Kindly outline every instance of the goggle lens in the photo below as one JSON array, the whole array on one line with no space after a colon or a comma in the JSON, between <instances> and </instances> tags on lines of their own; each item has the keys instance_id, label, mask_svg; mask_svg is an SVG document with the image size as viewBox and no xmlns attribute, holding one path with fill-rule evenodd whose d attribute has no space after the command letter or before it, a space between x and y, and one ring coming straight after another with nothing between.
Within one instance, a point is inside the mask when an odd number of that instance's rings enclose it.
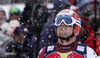
<instances>
[{"instance_id":1,"label":"goggle lens","mask_svg":"<svg viewBox=\"0 0 100 58\"><path fill-rule=\"evenodd\" d=\"M74 25L71 23L73 22L71 17L69 16L59 16L56 20L55 24L58 26L60 26L60 25L62 22L65 23L66 26L70 26ZM70 25L70 24L71 24L72 25Z\"/></svg>"}]
</instances>

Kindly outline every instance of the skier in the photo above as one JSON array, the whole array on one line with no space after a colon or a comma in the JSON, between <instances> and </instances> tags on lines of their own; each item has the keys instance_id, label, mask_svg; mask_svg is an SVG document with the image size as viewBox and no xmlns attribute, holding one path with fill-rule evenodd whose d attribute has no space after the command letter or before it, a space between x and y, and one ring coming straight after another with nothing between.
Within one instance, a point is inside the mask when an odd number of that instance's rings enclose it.
<instances>
[{"instance_id":1,"label":"skier","mask_svg":"<svg viewBox=\"0 0 100 58\"><path fill-rule=\"evenodd\" d=\"M73 11L69 9L67 9L60 11L56 16L54 25L55 27L55 32L58 39L58 43L57 41L54 45L47 46L41 49L39 53L38 58L52 58L50 57L55 58L97 58L97 56L95 52L91 48L84 44L78 44L76 41L76 39L78 39L76 36L78 35L80 30L81 24L81 22L79 16Z\"/></svg>"}]
</instances>

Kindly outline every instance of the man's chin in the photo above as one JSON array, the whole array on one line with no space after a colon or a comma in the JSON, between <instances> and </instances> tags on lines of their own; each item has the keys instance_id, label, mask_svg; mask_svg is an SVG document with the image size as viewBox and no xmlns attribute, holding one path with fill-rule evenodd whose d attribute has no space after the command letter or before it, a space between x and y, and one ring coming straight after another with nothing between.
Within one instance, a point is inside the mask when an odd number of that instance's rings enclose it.
<instances>
[{"instance_id":1,"label":"man's chin","mask_svg":"<svg viewBox=\"0 0 100 58\"><path fill-rule=\"evenodd\" d=\"M67 38L69 36L61 36L59 37Z\"/></svg>"}]
</instances>

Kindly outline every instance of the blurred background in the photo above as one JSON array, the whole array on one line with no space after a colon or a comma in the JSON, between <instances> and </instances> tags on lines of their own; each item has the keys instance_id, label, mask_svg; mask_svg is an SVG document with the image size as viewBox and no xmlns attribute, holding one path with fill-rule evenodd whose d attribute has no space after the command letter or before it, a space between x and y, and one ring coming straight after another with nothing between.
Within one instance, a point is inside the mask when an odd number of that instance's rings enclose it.
<instances>
[{"instance_id":1,"label":"blurred background","mask_svg":"<svg viewBox=\"0 0 100 58\"><path fill-rule=\"evenodd\" d=\"M57 9L54 4L53 4L55 0L0 0L0 58L12 58L16 57L21 58L21 57L28 58L37 58L38 53L41 48L50 44L55 43L57 39L56 38L54 34L51 33L54 33L54 27L53 25L54 21L52 22L51 18L54 16L56 11L55 8ZM100 57L100 0L66 0L69 1L70 6L69 8L73 10L79 15L82 20L82 25L80 33L78 36L81 39L77 40L79 42L77 43L82 43L86 44L90 47L95 50L98 56L98 58L100 58L99 55ZM58 9L62 7L62 3L59 7L58 5ZM64 0L60 0L58 1L62 1ZM45 39L46 38L48 39Z\"/></svg>"},{"instance_id":2,"label":"blurred background","mask_svg":"<svg viewBox=\"0 0 100 58\"><path fill-rule=\"evenodd\" d=\"M10 18L8 17L9 11L9 10L11 7L15 7L19 8L22 13L25 6L25 3L28 3L33 4L37 1L33 0L0 0L0 8L4 9L6 13L7 18ZM47 0L41 0L40 2L44 4L48 9L53 9L53 4L54 0L49 0L51 1ZM50 11L49 10L49 12L50 12Z\"/></svg>"}]
</instances>

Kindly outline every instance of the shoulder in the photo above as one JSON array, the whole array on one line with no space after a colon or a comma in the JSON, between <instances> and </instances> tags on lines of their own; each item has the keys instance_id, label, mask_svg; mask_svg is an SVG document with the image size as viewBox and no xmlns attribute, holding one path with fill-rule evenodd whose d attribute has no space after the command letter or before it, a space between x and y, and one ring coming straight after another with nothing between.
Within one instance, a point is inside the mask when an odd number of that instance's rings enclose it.
<instances>
[{"instance_id":1,"label":"shoulder","mask_svg":"<svg viewBox=\"0 0 100 58\"><path fill-rule=\"evenodd\" d=\"M54 52L55 50L55 45L51 45L49 46L43 47L40 51L38 56L42 56L40 55L44 56L44 54L49 55L49 54Z\"/></svg>"},{"instance_id":2,"label":"shoulder","mask_svg":"<svg viewBox=\"0 0 100 58\"><path fill-rule=\"evenodd\" d=\"M87 58L97 58L97 55L93 49L89 47L87 47Z\"/></svg>"},{"instance_id":3,"label":"shoulder","mask_svg":"<svg viewBox=\"0 0 100 58\"><path fill-rule=\"evenodd\" d=\"M77 50L82 52L81 53L84 57L86 54L87 58L97 58L97 55L93 49L89 47L85 44L79 44L78 43ZM79 51L79 53L80 53L80 52Z\"/></svg>"},{"instance_id":4,"label":"shoulder","mask_svg":"<svg viewBox=\"0 0 100 58\"><path fill-rule=\"evenodd\" d=\"M86 49L87 45L85 44L78 44L76 48L77 51L80 51L86 53Z\"/></svg>"},{"instance_id":5,"label":"shoulder","mask_svg":"<svg viewBox=\"0 0 100 58\"><path fill-rule=\"evenodd\" d=\"M46 47L44 47L39 51L39 55L40 54L44 53L44 51Z\"/></svg>"},{"instance_id":6,"label":"shoulder","mask_svg":"<svg viewBox=\"0 0 100 58\"><path fill-rule=\"evenodd\" d=\"M44 58L44 52L46 47L44 47L39 51L38 58Z\"/></svg>"},{"instance_id":7,"label":"shoulder","mask_svg":"<svg viewBox=\"0 0 100 58\"><path fill-rule=\"evenodd\" d=\"M83 56L87 54L86 53L87 49L86 50L87 45L85 44L78 44L77 46L73 51Z\"/></svg>"}]
</instances>

